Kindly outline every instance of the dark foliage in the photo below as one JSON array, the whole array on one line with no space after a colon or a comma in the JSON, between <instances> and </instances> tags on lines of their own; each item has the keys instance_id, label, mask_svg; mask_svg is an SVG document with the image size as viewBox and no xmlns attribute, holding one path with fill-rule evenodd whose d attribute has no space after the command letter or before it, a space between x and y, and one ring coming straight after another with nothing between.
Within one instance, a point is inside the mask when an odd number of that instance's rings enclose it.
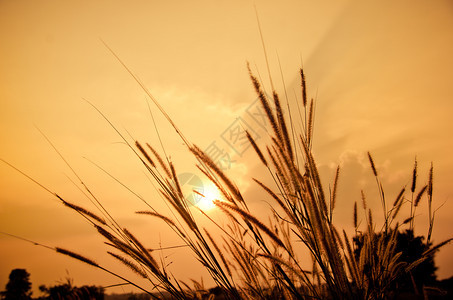
<instances>
[{"instance_id":1,"label":"dark foliage","mask_svg":"<svg viewBox=\"0 0 453 300\"><path fill-rule=\"evenodd\" d=\"M6 300L15 299L13 300L31 299L32 292L31 289L32 284L29 279L30 275L25 269L15 269L11 271L9 277L9 281L6 286L6 290L1 293L1 298Z\"/></svg>"},{"instance_id":2,"label":"dark foliage","mask_svg":"<svg viewBox=\"0 0 453 300\"><path fill-rule=\"evenodd\" d=\"M70 300L75 299L104 300L104 290L102 287L92 286L84 286L78 287L72 286L71 282L69 281L63 284L52 286L53 287L40 286L41 291L47 295L39 299L57 300L58 299L66 299Z\"/></svg>"},{"instance_id":3,"label":"dark foliage","mask_svg":"<svg viewBox=\"0 0 453 300\"><path fill-rule=\"evenodd\" d=\"M434 256L430 256L411 271L403 274L392 284L392 288L395 292L395 294L408 292L417 294L423 292L423 286L434 286L436 283L436 277L435 272L437 268L434 263ZM403 262L409 264L423 257L423 252L424 252L430 248L432 244L430 243L427 244L423 242L424 238L423 236L414 236L412 229L397 233L397 244L395 248L395 253L402 252L400 259ZM355 248L354 252L357 259L359 258L363 243L364 236L359 234L354 239ZM369 276L366 267L364 276ZM384 233L376 234L378 238Z\"/></svg>"}]
</instances>

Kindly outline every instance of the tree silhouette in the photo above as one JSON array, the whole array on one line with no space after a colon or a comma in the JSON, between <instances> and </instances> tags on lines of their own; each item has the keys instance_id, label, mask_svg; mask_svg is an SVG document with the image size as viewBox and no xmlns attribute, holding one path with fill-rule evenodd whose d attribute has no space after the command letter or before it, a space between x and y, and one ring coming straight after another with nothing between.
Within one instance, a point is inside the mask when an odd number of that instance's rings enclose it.
<instances>
[{"instance_id":1,"label":"tree silhouette","mask_svg":"<svg viewBox=\"0 0 453 300\"><path fill-rule=\"evenodd\" d=\"M436 277L435 272L437 268L434 263L434 256L430 256L427 260L424 261L409 273L405 273L398 282L398 289L409 290L413 288L415 283L416 288L421 292L423 285L428 286L433 286L436 282ZM424 237L420 236L415 237L412 230L406 230L406 231L398 234L396 252L402 252L401 260L409 263L413 262L422 257L423 252L429 249L431 243L427 244L423 242Z\"/></svg>"},{"instance_id":2,"label":"tree silhouette","mask_svg":"<svg viewBox=\"0 0 453 300\"><path fill-rule=\"evenodd\" d=\"M17 300L27 299L31 299L32 292L31 289L31 283L29 279L30 275L25 269L13 269L9 276L9 281L6 286L6 290L1 293L2 299L8 300L12 299Z\"/></svg>"},{"instance_id":3,"label":"tree silhouette","mask_svg":"<svg viewBox=\"0 0 453 300\"><path fill-rule=\"evenodd\" d=\"M413 269L411 272L402 274L392 285L392 289L397 293L406 292L412 292L419 293L423 290L423 286L432 286L436 284L436 277L435 272L437 268L434 262L434 254L433 254ZM409 264L416 261L422 257L423 252L429 249L431 243L427 244L423 242L424 238L423 236L414 236L413 230L407 230L397 232L397 243L395 249L396 252L401 252L400 262L401 261ZM362 233L353 238L356 246L354 253L357 259L359 259L364 237ZM366 266L363 274L367 277L371 276ZM376 235L378 239L384 233L380 233ZM365 262L365 267L368 263L369 262Z\"/></svg>"}]
</instances>

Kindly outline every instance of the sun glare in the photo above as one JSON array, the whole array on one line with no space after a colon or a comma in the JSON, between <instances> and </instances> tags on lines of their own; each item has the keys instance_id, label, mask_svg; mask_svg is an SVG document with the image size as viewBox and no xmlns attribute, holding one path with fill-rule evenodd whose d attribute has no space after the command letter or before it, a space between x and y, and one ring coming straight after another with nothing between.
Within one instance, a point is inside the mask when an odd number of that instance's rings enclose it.
<instances>
[{"instance_id":1,"label":"sun glare","mask_svg":"<svg viewBox=\"0 0 453 300\"><path fill-rule=\"evenodd\" d=\"M204 211L208 211L216 207L214 203L215 200L221 200L221 195L217 188L212 184L208 183L204 185L204 190L202 194L198 199L196 206L200 208L200 209Z\"/></svg>"}]
</instances>

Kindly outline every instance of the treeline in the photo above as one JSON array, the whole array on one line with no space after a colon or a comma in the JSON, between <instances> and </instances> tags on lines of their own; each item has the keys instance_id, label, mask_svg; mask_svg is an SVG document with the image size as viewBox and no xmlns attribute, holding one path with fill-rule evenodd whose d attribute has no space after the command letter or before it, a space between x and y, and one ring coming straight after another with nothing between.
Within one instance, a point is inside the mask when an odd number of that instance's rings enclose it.
<instances>
[{"instance_id":1,"label":"treeline","mask_svg":"<svg viewBox=\"0 0 453 300\"><path fill-rule=\"evenodd\" d=\"M105 296L103 287L95 286L89 286L85 285L80 287L75 287L69 278L65 283L51 286L40 285L39 289L43 295L38 297L32 297L32 289L31 291L32 284L30 281L30 274L24 269L15 269L10 272L9 279L4 291L0 292L1 299L8 300L26 300L30 299L51 300L63 299L72 300L80 299L103 300Z\"/></svg>"}]
</instances>

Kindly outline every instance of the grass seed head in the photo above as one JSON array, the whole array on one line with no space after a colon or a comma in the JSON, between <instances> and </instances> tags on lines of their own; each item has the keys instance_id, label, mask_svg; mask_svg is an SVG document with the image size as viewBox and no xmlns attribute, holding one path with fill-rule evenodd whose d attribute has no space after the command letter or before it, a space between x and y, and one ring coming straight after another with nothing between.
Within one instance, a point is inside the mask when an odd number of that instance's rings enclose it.
<instances>
[{"instance_id":1,"label":"grass seed head","mask_svg":"<svg viewBox=\"0 0 453 300\"><path fill-rule=\"evenodd\" d=\"M59 253L66 255L78 260L86 263L93 266L98 267L99 265L95 262L94 261L72 251L57 247L54 249Z\"/></svg>"},{"instance_id":2,"label":"grass seed head","mask_svg":"<svg viewBox=\"0 0 453 300\"><path fill-rule=\"evenodd\" d=\"M371 152L367 152L368 157L373 173L376 178L378 175L373 159L370 153Z\"/></svg>"}]
</instances>

